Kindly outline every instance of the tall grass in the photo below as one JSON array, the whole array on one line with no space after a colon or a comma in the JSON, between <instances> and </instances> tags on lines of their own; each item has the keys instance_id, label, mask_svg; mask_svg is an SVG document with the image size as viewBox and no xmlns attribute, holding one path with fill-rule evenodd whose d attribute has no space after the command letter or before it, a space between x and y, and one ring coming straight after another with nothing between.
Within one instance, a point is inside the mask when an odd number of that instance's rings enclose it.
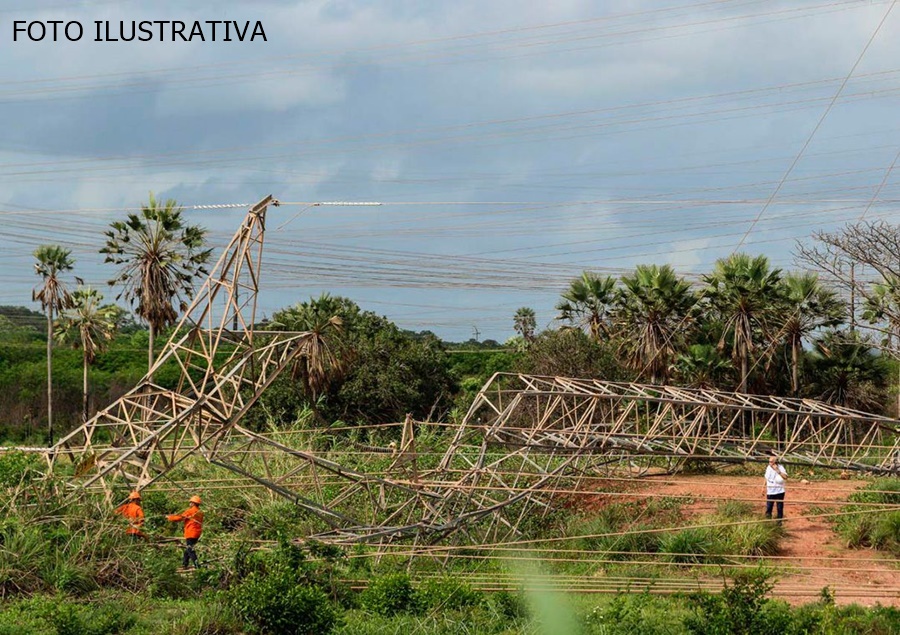
<instances>
[{"instance_id":1,"label":"tall grass","mask_svg":"<svg viewBox=\"0 0 900 635\"><path fill-rule=\"evenodd\" d=\"M900 502L900 478L886 478L877 480L851 495L851 504L842 508L843 515L836 518L835 529L846 541L849 547L857 548L866 547L884 551L900 557L900 511L896 510Z\"/></svg>"}]
</instances>

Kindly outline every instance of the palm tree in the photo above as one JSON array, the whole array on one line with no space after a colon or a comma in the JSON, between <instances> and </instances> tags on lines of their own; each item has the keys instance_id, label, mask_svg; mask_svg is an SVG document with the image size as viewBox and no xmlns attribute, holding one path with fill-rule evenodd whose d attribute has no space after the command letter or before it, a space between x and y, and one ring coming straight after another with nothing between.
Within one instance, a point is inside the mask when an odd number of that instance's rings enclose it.
<instances>
[{"instance_id":1,"label":"palm tree","mask_svg":"<svg viewBox=\"0 0 900 635\"><path fill-rule=\"evenodd\" d=\"M623 288L618 292L615 320L617 329L629 354L629 364L641 374L649 372L651 383L665 382L668 378L670 361L683 345L696 299L691 290L690 284L677 276L671 266L639 265L632 276L622 276Z\"/></svg>"},{"instance_id":2,"label":"palm tree","mask_svg":"<svg viewBox=\"0 0 900 635\"><path fill-rule=\"evenodd\" d=\"M892 350L895 337L900 341L900 303L900 279L891 276L880 283L873 284L870 292L866 298L863 307L862 318L873 325L884 325L887 321L887 326L883 340L885 348Z\"/></svg>"},{"instance_id":3,"label":"palm tree","mask_svg":"<svg viewBox=\"0 0 900 635\"><path fill-rule=\"evenodd\" d=\"M888 276L880 283L873 284L870 292L865 299L862 317L872 325L880 325L884 333L882 340L883 347L896 359L900 359L900 352L894 348L894 340L900 346L900 301L900 279L893 276ZM900 414L900 377L898 377L897 392L897 409ZM900 371L900 363L897 370Z\"/></svg>"},{"instance_id":4,"label":"palm tree","mask_svg":"<svg viewBox=\"0 0 900 635\"><path fill-rule=\"evenodd\" d=\"M708 285L704 292L705 297L722 320L723 328L718 347L723 350L730 336L732 347L732 357L740 366L740 391L746 393L750 368L750 360L759 339L769 336L777 313L782 293L780 269L770 270L768 259L764 256L751 257L741 252L717 261L711 274L704 276L704 280Z\"/></svg>"},{"instance_id":5,"label":"palm tree","mask_svg":"<svg viewBox=\"0 0 900 635\"><path fill-rule=\"evenodd\" d=\"M276 329L308 332L298 343L299 352L293 373L295 379L299 378L314 410L319 397L327 388L331 381L342 373L346 365L346 361L340 337L344 332L344 321L340 314L346 309L351 310L351 314L347 316L351 321L358 310L352 311L348 301L342 298L333 298L328 294L322 294L319 298L304 302L274 314L270 327Z\"/></svg>"},{"instance_id":6,"label":"palm tree","mask_svg":"<svg viewBox=\"0 0 900 635\"><path fill-rule=\"evenodd\" d=\"M884 357L876 354L870 342L855 331L841 332L829 331L815 342L814 352L810 360L810 370L811 380L807 389L809 394L828 403L870 412L882 411L887 394L888 376L889 371Z\"/></svg>"},{"instance_id":7,"label":"palm tree","mask_svg":"<svg viewBox=\"0 0 900 635\"><path fill-rule=\"evenodd\" d=\"M70 342L76 348L81 348L83 352L83 391L82 414L83 422L89 419L89 398L88 373L90 365L95 361L97 354L105 348L106 343L112 339L120 319L121 309L114 305L100 305L103 297L98 291L89 287L81 287L72 293L72 306L61 314L56 326L56 338L62 342Z\"/></svg>"},{"instance_id":8,"label":"palm tree","mask_svg":"<svg viewBox=\"0 0 900 635\"><path fill-rule=\"evenodd\" d=\"M536 316L534 310L528 307L521 307L516 312L514 316L514 330L521 335L526 343L532 342L535 338L536 322Z\"/></svg>"},{"instance_id":9,"label":"palm tree","mask_svg":"<svg viewBox=\"0 0 900 635\"><path fill-rule=\"evenodd\" d=\"M140 214L129 214L125 222L114 222L106 233L106 245L99 251L106 255L105 262L121 266L117 276L109 281L110 286L121 284L123 288L117 299L124 297L129 303L136 304L136 314L149 325L148 368L153 366L155 336L158 331L175 322L178 316L175 304L178 300L178 310L183 311L187 309L187 300L191 298L195 279L208 273L204 265L208 262L212 250L203 248L206 230L197 225L187 225L182 217L183 208L171 199L160 203L151 192L148 204L142 207Z\"/></svg>"},{"instance_id":10,"label":"palm tree","mask_svg":"<svg viewBox=\"0 0 900 635\"><path fill-rule=\"evenodd\" d=\"M71 250L65 249L57 245L42 245L33 252L36 262L34 266L36 273L42 278L42 283L33 290L32 300L39 301L47 316L47 407L48 429L48 445L53 446L54 433L52 413L52 359L53 325L54 315L58 314L61 310L70 306L71 299L65 284L61 280L60 275L71 270L74 265L74 261L71 257Z\"/></svg>"},{"instance_id":11,"label":"palm tree","mask_svg":"<svg viewBox=\"0 0 900 635\"><path fill-rule=\"evenodd\" d=\"M602 335L609 336L609 318L614 298L615 280L610 276L601 277L595 274L585 271L581 277L572 281L568 290L562 294L562 300L555 306L560 313L557 319L568 322L572 325L587 329L593 341L599 341Z\"/></svg>"},{"instance_id":12,"label":"palm tree","mask_svg":"<svg viewBox=\"0 0 900 635\"><path fill-rule=\"evenodd\" d=\"M842 323L846 312L846 304L839 299L834 291L823 286L815 273L789 273L783 281L785 321L782 330L791 349L791 380L792 392L795 396L799 394L799 360L803 341L820 328L834 327Z\"/></svg>"},{"instance_id":13,"label":"palm tree","mask_svg":"<svg viewBox=\"0 0 900 635\"><path fill-rule=\"evenodd\" d=\"M734 370L730 360L723 358L715 346L708 344L693 344L688 347L686 351L678 356L675 363L675 371L679 379L685 385L696 388L715 388Z\"/></svg>"}]
</instances>

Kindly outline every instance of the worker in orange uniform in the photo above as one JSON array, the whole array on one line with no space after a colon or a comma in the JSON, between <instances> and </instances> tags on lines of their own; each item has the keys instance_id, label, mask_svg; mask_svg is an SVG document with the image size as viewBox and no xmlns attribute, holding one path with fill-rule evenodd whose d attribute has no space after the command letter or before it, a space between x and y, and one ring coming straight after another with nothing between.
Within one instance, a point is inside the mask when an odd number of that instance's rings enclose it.
<instances>
[{"instance_id":1,"label":"worker in orange uniform","mask_svg":"<svg viewBox=\"0 0 900 635\"><path fill-rule=\"evenodd\" d=\"M167 520L171 522L184 522L184 536L186 544L183 556L183 561L182 565L185 569L190 564L195 567L199 566L198 559L194 548L201 536L204 513L200 510L201 500L200 496L194 495L189 500L189 508L180 514L168 515Z\"/></svg>"},{"instance_id":2,"label":"worker in orange uniform","mask_svg":"<svg viewBox=\"0 0 900 635\"><path fill-rule=\"evenodd\" d=\"M142 531L144 520L144 512L141 505L141 494L137 491L132 491L128 497L128 501L116 508L115 513L119 514L128 520L128 526L125 533L135 539L146 539L146 535Z\"/></svg>"}]
</instances>

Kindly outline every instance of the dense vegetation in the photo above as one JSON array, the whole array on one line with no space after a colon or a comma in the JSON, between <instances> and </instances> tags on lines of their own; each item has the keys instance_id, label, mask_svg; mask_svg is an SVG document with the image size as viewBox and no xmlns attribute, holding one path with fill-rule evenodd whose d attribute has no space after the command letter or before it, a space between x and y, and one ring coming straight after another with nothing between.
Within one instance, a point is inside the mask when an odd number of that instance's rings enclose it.
<instances>
[{"instance_id":1,"label":"dense vegetation","mask_svg":"<svg viewBox=\"0 0 900 635\"><path fill-rule=\"evenodd\" d=\"M796 609L768 597L773 575L761 566L732 576L722 594L700 592L661 596L642 593L607 596L569 594L538 583L543 574L603 579L627 576L638 579L704 577L693 564L728 562L720 554L764 556L777 550L782 531L776 525L749 525L711 533L704 524L752 517L754 511L739 503L722 504L711 517L696 518L697 528L687 526L680 500L652 498L638 505L617 503L555 515L547 525L531 527L529 536L571 536L561 547L592 554L581 562L532 551L542 564L526 570L498 552L483 560L452 559L446 566L427 557L413 561L391 555L378 558L365 546L341 548L295 539L306 534L310 520L291 503L274 501L261 490L250 488L211 490L206 497L207 527L199 547L202 569L179 571L179 543L170 540L177 532L164 516L183 507L183 492L161 486L145 493L146 528L152 542L132 541L124 535L124 525L100 499L65 500L63 483L41 478L41 460L22 452L0 455L0 505L7 511L0 526L0 634L84 634L303 633L364 634L387 633L558 633L562 634L677 633L895 633L900 626L900 609L836 607L827 588L819 601ZM216 477L215 469L199 460L187 468L199 480ZM684 527L677 531L658 531L671 526ZM893 480L881 490L897 489Z\"/></svg>"},{"instance_id":2,"label":"dense vegetation","mask_svg":"<svg viewBox=\"0 0 900 635\"><path fill-rule=\"evenodd\" d=\"M848 326L849 314L836 295L810 276L784 276L769 269L765 259L740 256L721 261L704 286L693 289L666 267L638 267L633 277L623 277L622 282L585 273L562 295L559 327L536 334L522 317L530 315L524 307L510 321L521 334L502 346L494 342L443 343L433 333L404 331L385 317L361 309L350 299L325 295L277 311L268 327L315 332L318 357L304 356L299 364L269 389L250 418L256 427L287 425L309 410L320 422L373 423L401 420L407 412L420 419L442 419L464 411L474 394L495 371L518 371L540 374L658 382L814 398L854 408L888 414L895 412L890 383L897 363L879 353L874 339ZM20 308L0 308L0 404L3 408L0 436L16 442L42 434L47 404L41 396L46 386L45 334L37 328L39 314ZM54 352L54 405L60 431L79 423L82 369L87 367L89 402L96 409L116 398L146 371L144 352L150 333L119 316L120 329L103 350L97 350L88 369L82 352L58 346ZM155 379L164 385L174 378L175 369L163 369Z\"/></svg>"},{"instance_id":3,"label":"dense vegetation","mask_svg":"<svg viewBox=\"0 0 900 635\"><path fill-rule=\"evenodd\" d=\"M768 598L772 578L763 568L734 576L721 594L625 595L607 599L517 588L529 575L497 552L448 561L379 556L364 546L342 549L296 539L316 532L300 508L254 488L210 488L206 503L211 510L201 546L202 569L180 572L173 529L163 518L182 507L183 492L160 484L144 494L149 542L130 542L103 500L63 497L64 484L45 477L35 456L12 452L0 455L0 597L0 635L11 633L483 633L891 633L900 631L900 612L890 609L837 608L826 588L819 602L797 609ZM736 254L717 262L711 272L689 282L668 266L642 265L620 279L584 272L561 293L555 327L538 333L534 309L521 306L509 320L517 336L506 342L447 343L429 332L411 333L346 298L324 295L282 308L263 327L308 332L303 355L265 393L244 422L255 429L315 435L350 465L377 472L377 460L361 457L356 427L404 418L458 421L476 392L493 373L504 371L661 383L813 398L879 413L897 413L890 395L896 364L880 353L900 339L900 297L893 272L868 257L853 240L875 236L857 226L805 250L805 260L849 288L828 255L872 267L883 279L862 284L851 278L854 305L812 273L774 270L765 257ZM45 313L0 306L0 442L37 445L47 443L126 391L145 374L210 258L201 228L184 225L176 202L151 199L141 212L111 226L103 252L118 269L113 281L141 324L88 288L67 289L65 277L74 266L65 247L41 246L35 253L41 283L35 295ZM521 525L527 539L553 537L559 548L591 556L558 559L536 547L529 556L550 574L653 580L661 576L701 578L703 567L726 567L734 555L753 561L777 553L783 534L780 525L750 522L756 512L742 503L721 505L712 515L690 522L675 499L610 504L586 509L561 498L549 513ZM858 493L834 527L852 544L898 553L898 513L869 514L872 505L897 505L895 481ZM217 478L210 465L193 458L177 468L197 483ZM179 368L163 365L153 377L160 386L174 385ZM447 445L437 431L428 443ZM365 441L387 442L370 431ZM339 427L343 432L326 436L322 430Z\"/></svg>"}]
</instances>

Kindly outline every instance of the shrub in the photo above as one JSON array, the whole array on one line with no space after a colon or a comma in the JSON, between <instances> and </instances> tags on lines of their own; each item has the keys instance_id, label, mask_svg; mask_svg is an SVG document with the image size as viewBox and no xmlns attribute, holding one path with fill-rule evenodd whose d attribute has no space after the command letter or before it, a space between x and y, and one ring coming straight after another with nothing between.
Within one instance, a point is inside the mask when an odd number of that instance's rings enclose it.
<instances>
[{"instance_id":1,"label":"shrub","mask_svg":"<svg viewBox=\"0 0 900 635\"><path fill-rule=\"evenodd\" d=\"M835 528L846 540L849 547L871 547L891 552L896 555L900 555L900 513L892 509L882 509L871 505L900 505L900 479L878 479L849 498L854 503L867 503L865 506L851 504L842 510L848 514L837 519Z\"/></svg>"},{"instance_id":2,"label":"shrub","mask_svg":"<svg viewBox=\"0 0 900 635\"><path fill-rule=\"evenodd\" d=\"M13 487L21 485L27 485L40 476L38 468L40 459L37 455L18 451L11 452L0 454L0 486L7 487Z\"/></svg>"},{"instance_id":3,"label":"shrub","mask_svg":"<svg viewBox=\"0 0 900 635\"><path fill-rule=\"evenodd\" d=\"M251 512L247 519L247 527L259 538L265 540L280 540L293 537L301 533L296 530L296 525L304 520L304 516L300 507L287 501L276 501L259 507Z\"/></svg>"},{"instance_id":4,"label":"shrub","mask_svg":"<svg viewBox=\"0 0 900 635\"><path fill-rule=\"evenodd\" d=\"M409 576L402 573L386 575L373 579L360 597L360 604L364 609L380 615L389 616L404 612L416 612L419 607L417 595L412 586Z\"/></svg>"},{"instance_id":5,"label":"shrub","mask_svg":"<svg viewBox=\"0 0 900 635\"><path fill-rule=\"evenodd\" d=\"M779 525L771 523L756 523L754 524L741 524L732 526L720 537L721 544L717 551L723 553L756 556L769 556L777 553L780 539L783 533L782 529Z\"/></svg>"},{"instance_id":6,"label":"shrub","mask_svg":"<svg viewBox=\"0 0 900 635\"><path fill-rule=\"evenodd\" d=\"M482 594L468 586L450 577L430 579L422 584L418 592L419 605L425 608L445 610L456 610L464 607L480 605L483 600Z\"/></svg>"},{"instance_id":7,"label":"shrub","mask_svg":"<svg viewBox=\"0 0 900 635\"><path fill-rule=\"evenodd\" d=\"M725 519L735 521L753 515L754 511L754 506L750 503L745 501L731 500L726 500L718 504L717 509L717 514Z\"/></svg>"},{"instance_id":8,"label":"shrub","mask_svg":"<svg viewBox=\"0 0 900 635\"><path fill-rule=\"evenodd\" d=\"M768 574L760 570L755 570L735 574L732 585L727 585L720 594L697 593L689 596L693 612L684 620L689 632L699 635L719 635L723 634L748 635L772 631L774 626L767 619L772 618L782 627L783 613L767 613L769 600L765 596L772 588ZM783 629L773 629L781 633Z\"/></svg>"},{"instance_id":9,"label":"shrub","mask_svg":"<svg viewBox=\"0 0 900 635\"><path fill-rule=\"evenodd\" d=\"M58 635L116 635L128 629L136 623L136 617L125 609L115 604L103 604L98 606L88 605L80 605L64 602L59 602L49 616L49 620L57 630Z\"/></svg>"},{"instance_id":10,"label":"shrub","mask_svg":"<svg viewBox=\"0 0 900 635\"><path fill-rule=\"evenodd\" d=\"M297 576L286 569L265 575L255 572L231 592L231 605L237 615L259 632L274 635L320 635L329 632L335 624L336 612L326 594L317 587L301 584Z\"/></svg>"},{"instance_id":11,"label":"shrub","mask_svg":"<svg viewBox=\"0 0 900 635\"><path fill-rule=\"evenodd\" d=\"M675 533L665 534L660 543L660 551L666 554L669 561L679 563L694 563L707 561L706 556L716 551L716 541L714 536L707 528L687 528Z\"/></svg>"},{"instance_id":12,"label":"shrub","mask_svg":"<svg viewBox=\"0 0 900 635\"><path fill-rule=\"evenodd\" d=\"M145 625L145 630L140 630L141 635L145 633L157 635L239 635L246 632L245 624L234 615L230 608L221 595L211 595L199 601L180 602L175 605L178 610L177 616L172 614L174 606L166 606L166 610L161 613L165 620L162 624Z\"/></svg>"},{"instance_id":13,"label":"shrub","mask_svg":"<svg viewBox=\"0 0 900 635\"><path fill-rule=\"evenodd\" d=\"M678 611L683 610L670 599L652 596L646 593L633 595L623 594L618 595L606 606L598 606L586 617L585 624L587 632L605 635L630 635L636 633L643 635L673 635L685 632Z\"/></svg>"},{"instance_id":14,"label":"shrub","mask_svg":"<svg viewBox=\"0 0 900 635\"><path fill-rule=\"evenodd\" d=\"M900 478L886 478L877 480L851 495L850 500L854 502L871 503L876 503L888 505L900 505Z\"/></svg>"},{"instance_id":15,"label":"shrub","mask_svg":"<svg viewBox=\"0 0 900 635\"><path fill-rule=\"evenodd\" d=\"M500 615L509 620L519 620L527 618L530 614L529 606L523 592L498 591L490 595L490 603Z\"/></svg>"},{"instance_id":16,"label":"shrub","mask_svg":"<svg viewBox=\"0 0 900 635\"><path fill-rule=\"evenodd\" d=\"M178 567L181 559L171 552L160 552L153 550L146 550L141 555L146 587L152 597L159 598L170 598L174 599L188 597L191 593L189 579L178 573Z\"/></svg>"},{"instance_id":17,"label":"shrub","mask_svg":"<svg viewBox=\"0 0 900 635\"><path fill-rule=\"evenodd\" d=\"M883 516L878 517L874 524L871 534L871 544L876 548L885 550L900 555L900 512L895 511Z\"/></svg>"},{"instance_id":18,"label":"shrub","mask_svg":"<svg viewBox=\"0 0 900 635\"><path fill-rule=\"evenodd\" d=\"M659 532L645 531L657 528L656 523L638 524L629 524L634 516L634 505L612 504L599 509L595 516L579 520L575 526L570 530L570 534L576 535L581 534L577 544L581 549L607 552L606 557L610 559L633 559L632 553L653 553L658 552L661 538Z\"/></svg>"}]
</instances>

